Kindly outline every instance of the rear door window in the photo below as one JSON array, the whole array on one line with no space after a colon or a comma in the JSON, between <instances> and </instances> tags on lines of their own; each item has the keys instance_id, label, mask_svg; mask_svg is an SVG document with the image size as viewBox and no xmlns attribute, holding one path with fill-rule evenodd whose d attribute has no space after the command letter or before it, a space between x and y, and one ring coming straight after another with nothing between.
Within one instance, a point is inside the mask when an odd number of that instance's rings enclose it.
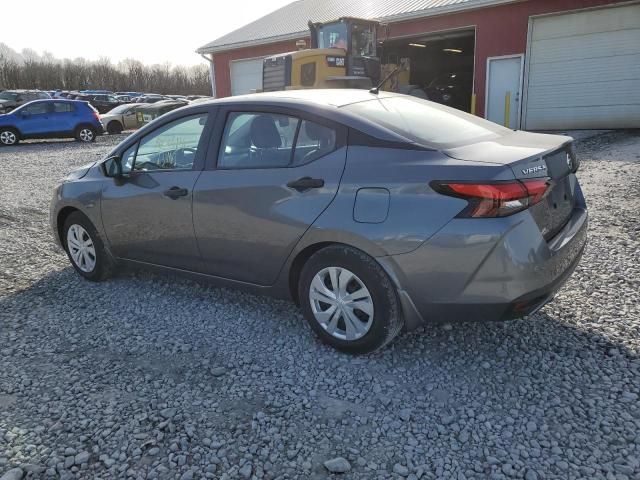
<instances>
[{"instance_id":1,"label":"rear door window","mask_svg":"<svg viewBox=\"0 0 640 480\"><path fill-rule=\"evenodd\" d=\"M333 151L336 145L336 133L334 129L307 120L303 120L299 130L296 142L293 164L298 165L306 164L319 158Z\"/></svg>"},{"instance_id":2,"label":"rear door window","mask_svg":"<svg viewBox=\"0 0 640 480\"><path fill-rule=\"evenodd\" d=\"M74 110L72 105L68 103L58 102L54 102L53 111L56 113L66 113L73 112Z\"/></svg>"},{"instance_id":3,"label":"rear door window","mask_svg":"<svg viewBox=\"0 0 640 480\"><path fill-rule=\"evenodd\" d=\"M269 113L243 113L230 113L228 117L219 154L218 163L218 168L264 168L287 167L291 162L294 143L299 121L297 118L284 115Z\"/></svg>"},{"instance_id":4,"label":"rear door window","mask_svg":"<svg viewBox=\"0 0 640 480\"><path fill-rule=\"evenodd\" d=\"M235 169L260 168L279 168L302 165L317 159L334 150L336 146L336 133L334 129L292 116L272 113L252 112L233 112L228 115L218 157L218 168Z\"/></svg>"}]
</instances>

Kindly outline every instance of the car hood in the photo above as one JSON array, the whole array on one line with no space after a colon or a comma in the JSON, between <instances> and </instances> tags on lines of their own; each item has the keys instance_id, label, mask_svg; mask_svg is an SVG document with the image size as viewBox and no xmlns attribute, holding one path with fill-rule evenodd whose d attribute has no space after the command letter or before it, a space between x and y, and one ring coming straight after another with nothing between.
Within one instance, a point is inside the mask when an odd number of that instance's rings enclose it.
<instances>
[{"instance_id":1,"label":"car hood","mask_svg":"<svg viewBox=\"0 0 640 480\"><path fill-rule=\"evenodd\" d=\"M490 163L509 164L519 160L536 156L557 149L573 140L570 136L542 134L522 131L514 131L508 134L493 139L455 147L443 150L447 155L456 159Z\"/></svg>"},{"instance_id":2,"label":"car hood","mask_svg":"<svg viewBox=\"0 0 640 480\"><path fill-rule=\"evenodd\" d=\"M12 122L15 121L15 116L11 113L13 112L11 112L4 114L0 114L0 125L4 125L8 122ZM0 105L0 109L2 107L1 103Z\"/></svg>"}]
</instances>

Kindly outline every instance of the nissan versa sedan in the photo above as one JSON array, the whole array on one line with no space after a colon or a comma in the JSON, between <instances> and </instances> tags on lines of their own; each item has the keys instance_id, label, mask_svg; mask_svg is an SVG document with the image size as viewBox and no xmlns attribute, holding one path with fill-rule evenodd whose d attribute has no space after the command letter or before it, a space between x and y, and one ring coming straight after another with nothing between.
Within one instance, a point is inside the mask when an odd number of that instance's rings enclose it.
<instances>
[{"instance_id":1,"label":"nissan versa sedan","mask_svg":"<svg viewBox=\"0 0 640 480\"><path fill-rule=\"evenodd\" d=\"M303 90L258 94L215 100L178 109L153 121L122 142L104 159L73 172L55 189L51 212L52 230L76 271L88 280L105 280L122 264L158 268L294 300L319 338L339 350L354 353L369 352L387 345L399 332L433 322L505 320L530 315L551 299L579 263L586 241L587 207L575 174L579 166L570 137L513 131L440 104L398 94L360 90Z\"/></svg>"}]
</instances>

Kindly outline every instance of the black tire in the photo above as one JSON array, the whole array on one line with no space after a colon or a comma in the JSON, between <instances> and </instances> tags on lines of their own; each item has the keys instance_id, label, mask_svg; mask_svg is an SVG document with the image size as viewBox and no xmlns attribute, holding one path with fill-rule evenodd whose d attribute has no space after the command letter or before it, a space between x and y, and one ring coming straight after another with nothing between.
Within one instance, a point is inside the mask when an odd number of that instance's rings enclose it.
<instances>
[{"instance_id":1,"label":"black tire","mask_svg":"<svg viewBox=\"0 0 640 480\"><path fill-rule=\"evenodd\" d=\"M383 269L374 259L363 252L354 248L342 245L333 245L320 250L310 257L302 269L298 289L300 304L304 315L313 330L323 342L343 352L355 354L368 353L382 348L392 341L402 329L403 322L396 290L391 280ZM328 333L315 317L311 306L310 291L311 284L315 276L324 269L329 267L336 267L348 270L357 276L357 280L363 283L370 294L373 305L373 319L369 329L362 337L352 340L340 339Z\"/></svg>"},{"instance_id":2,"label":"black tire","mask_svg":"<svg viewBox=\"0 0 640 480\"><path fill-rule=\"evenodd\" d=\"M15 129L7 127L2 127L4 128L0 128L0 145L5 146L13 146L18 144L20 140L19 133Z\"/></svg>"},{"instance_id":3,"label":"black tire","mask_svg":"<svg viewBox=\"0 0 640 480\"><path fill-rule=\"evenodd\" d=\"M88 143L95 142L97 135L97 131L93 126L89 125L81 125L76 128L75 135L76 140L84 143Z\"/></svg>"},{"instance_id":4,"label":"black tire","mask_svg":"<svg viewBox=\"0 0 640 480\"><path fill-rule=\"evenodd\" d=\"M78 211L71 213L66 219L62 231L62 236L61 240L70 261L75 270L86 279L92 281L102 281L112 276L116 268L115 262L105 248L103 240L91 222L85 215ZM72 256L67 240L67 236L70 228L75 225L79 225L88 235L93 243L95 254L95 265L93 269L89 271L82 270Z\"/></svg>"},{"instance_id":5,"label":"black tire","mask_svg":"<svg viewBox=\"0 0 640 480\"><path fill-rule=\"evenodd\" d=\"M122 133L123 129L122 125L119 121L115 120L108 123L107 128L107 132L110 134L118 134Z\"/></svg>"}]
</instances>

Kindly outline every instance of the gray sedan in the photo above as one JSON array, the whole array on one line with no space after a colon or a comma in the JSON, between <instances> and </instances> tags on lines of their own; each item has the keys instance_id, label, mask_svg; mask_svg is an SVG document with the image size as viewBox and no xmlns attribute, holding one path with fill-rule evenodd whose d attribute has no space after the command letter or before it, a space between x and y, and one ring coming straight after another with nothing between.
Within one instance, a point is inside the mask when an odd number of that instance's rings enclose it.
<instances>
[{"instance_id":1,"label":"gray sedan","mask_svg":"<svg viewBox=\"0 0 640 480\"><path fill-rule=\"evenodd\" d=\"M169 270L216 283L294 299L321 340L341 350L358 354L386 346L398 333L431 322L511 319L531 314L551 299L575 268L586 244L587 208L575 174L578 164L570 137L512 131L448 107L404 95L353 90L305 90L231 97L185 107L160 117L123 141L103 160L73 172L55 189L51 212L52 231L78 273L90 281L105 280L123 263Z\"/></svg>"}]
</instances>

